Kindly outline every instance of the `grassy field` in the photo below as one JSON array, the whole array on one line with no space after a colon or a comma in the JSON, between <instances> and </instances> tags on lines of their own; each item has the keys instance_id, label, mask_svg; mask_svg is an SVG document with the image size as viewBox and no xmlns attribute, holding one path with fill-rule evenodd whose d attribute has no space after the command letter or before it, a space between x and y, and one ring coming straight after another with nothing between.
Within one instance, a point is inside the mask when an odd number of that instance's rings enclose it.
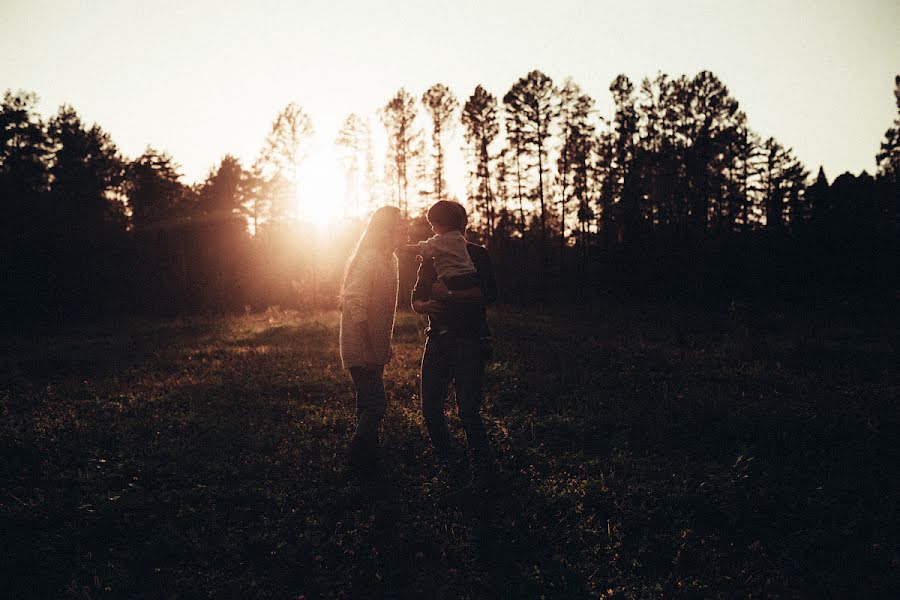
<instances>
[{"instance_id":1,"label":"grassy field","mask_svg":"<svg viewBox=\"0 0 900 600\"><path fill-rule=\"evenodd\" d=\"M418 409L417 369L423 339L421 318L405 312L398 317L394 361L385 372L390 403L383 436L384 478L371 488L342 483L341 469L354 423L350 380L338 366L336 313L300 314L276 310L242 317L108 323L45 336L7 338L0 359L0 596L7 598L338 598L342 597L531 598L898 598L898 395L898 306L874 310L852 303L816 308L734 306L720 310L607 302L573 309L534 310L499 308L489 315L497 338L495 362L489 365L485 412L499 467L498 492L484 498L434 466Z\"/></svg>"}]
</instances>

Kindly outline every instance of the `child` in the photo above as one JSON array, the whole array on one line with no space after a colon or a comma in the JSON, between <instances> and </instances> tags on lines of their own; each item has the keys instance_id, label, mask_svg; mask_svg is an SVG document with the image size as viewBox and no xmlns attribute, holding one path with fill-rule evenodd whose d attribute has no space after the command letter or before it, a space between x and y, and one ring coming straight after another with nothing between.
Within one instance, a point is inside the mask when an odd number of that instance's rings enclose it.
<instances>
[{"instance_id":1,"label":"child","mask_svg":"<svg viewBox=\"0 0 900 600\"><path fill-rule=\"evenodd\" d=\"M456 205L446 201L436 202L429 210L426 217L435 235L428 239L417 244L405 246L407 250L414 251L426 260L433 259L436 274L451 292L471 288L477 286L476 270L466 248L467 243L461 229L460 214Z\"/></svg>"}]
</instances>

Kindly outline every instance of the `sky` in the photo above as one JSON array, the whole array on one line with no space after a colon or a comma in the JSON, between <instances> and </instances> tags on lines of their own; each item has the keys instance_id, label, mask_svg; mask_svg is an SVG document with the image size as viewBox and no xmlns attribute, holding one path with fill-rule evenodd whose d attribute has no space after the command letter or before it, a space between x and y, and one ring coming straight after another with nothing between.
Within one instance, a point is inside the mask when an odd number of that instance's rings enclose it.
<instances>
[{"instance_id":1,"label":"sky","mask_svg":"<svg viewBox=\"0 0 900 600\"><path fill-rule=\"evenodd\" d=\"M711 69L729 88L756 131L790 146L813 174L822 164L830 180L842 172L874 171L874 160L884 133L895 119L894 76L900 72L900 3L896 0L667 1L423 0L318 1L138 0L0 0L0 90L30 90L40 95L40 113L50 116L62 102L72 104L87 123L99 122L128 157L138 156L148 144L173 154L188 182L201 179L228 152L250 164L278 111L293 100L311 115L317 131L318 167L319 177L337 177L332 142L343 119L352 112L372 117L375 128L382 128L374 114L402 85L417 96L435 82L446 83L462 102L479 83L501 98L516 79L536 68L560 82L569 75L596 99L600 114L610 115L609 83L621 72L637 81L660 71L675 76ZM451 192L464 196L462 158L450 157L448 182ZM462 144L459 130L450 146Z\"/></svg>"}]
</instances>

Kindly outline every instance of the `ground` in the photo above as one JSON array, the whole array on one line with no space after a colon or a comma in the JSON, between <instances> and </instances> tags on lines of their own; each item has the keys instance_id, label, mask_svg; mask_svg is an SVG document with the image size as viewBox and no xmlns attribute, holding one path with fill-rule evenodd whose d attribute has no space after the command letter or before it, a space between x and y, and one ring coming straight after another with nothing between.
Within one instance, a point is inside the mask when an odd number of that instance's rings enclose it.
<instances>
[{"instance_id":1,"label":"ground","mask_svg":"<svg viewBox=\"0 0 900 600\"><path fill-rule=\"evenodd\" d=\"M397 319L394 359L385 372L390 405L383 432L383 472L370 486L347 482L341 473L354 420L350 380L337 361L337 313L276 311L235 317L111 321L45 335L10 335L0 355L0 577L11 598L377 597L502 598L750 598L897 597L898 547L898 308L844 302L806 307L741 305L715 308L609 301L585 306L539 310L501 307L490 312L497 350L489 368L484 411L497 460L498 480L487 495L472 486L468 472L447 472L434 464L418 407L418 363L424 338L421 318L403 311ZM464 443L457 419L450 420L458 442Z\"/></svg>"}]
</instances>

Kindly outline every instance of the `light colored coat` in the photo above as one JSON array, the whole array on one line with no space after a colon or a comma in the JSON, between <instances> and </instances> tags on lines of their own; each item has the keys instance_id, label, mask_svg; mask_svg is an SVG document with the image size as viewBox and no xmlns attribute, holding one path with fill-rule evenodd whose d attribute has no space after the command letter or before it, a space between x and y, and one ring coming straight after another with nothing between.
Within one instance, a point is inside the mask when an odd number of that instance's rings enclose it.
<instances>
[{"instance_id":1,"label":"light colored coat","mask_svg":"<svg viewBox=\"0 0 900 600\"><path fill-rule=\"evenodd\" d=\"M383 365L389 362L391 342L399 288L398 259L392 254L387 257L373 250L365 250L358 256L347 276L344 286L340 330L340 353L344 369L367 364ZM372 348L367 348L363 327L367 329Z\"/></svg>"},{"instance_id":2,"label":"light colored coat","mask_svg":"<svg viewBox=\"0 0 900 600\"><path fill-rule=\"evenodd\" d=\"M439 278L443 278L475 274L476 270L467 250L467 242L463 234L457 230L445 233L438 234L418 243L418 253L426 260L433 259L436 272Z\"/></svg>"}]
</instances>

